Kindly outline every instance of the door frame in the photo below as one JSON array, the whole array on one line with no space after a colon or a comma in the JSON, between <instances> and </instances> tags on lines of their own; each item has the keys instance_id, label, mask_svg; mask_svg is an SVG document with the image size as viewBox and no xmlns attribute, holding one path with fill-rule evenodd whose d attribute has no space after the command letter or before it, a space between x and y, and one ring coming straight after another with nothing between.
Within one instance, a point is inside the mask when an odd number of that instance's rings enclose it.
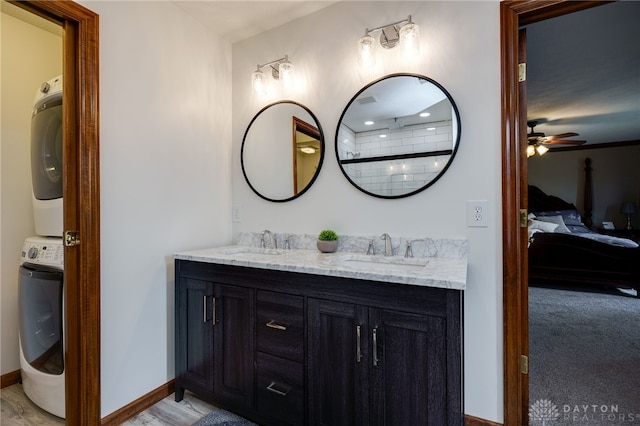
<instances>
[{"instance_id":1,"label":"door frame","mask_svg":"<svg viewBox=\"0 0 640 426\"><path fill-rule=\"evenodd\" d=\"M526 227L520 227L520 209L527 209L526 136L526 92L521 93L518 80L519 34L520 26L606 4L613 1L571 1L567 0L527 1L505 0L500 3L501 97L502 133L502 177L503 253L503 291L504 425L528 425L528 366L523 364L523 356L528 357L528 281L527 236Z\"/></svg>"},{"instance_id":2,"label":"door frame","mask_svg":"<svg viewBox=\"0 0 640 426\"><path fill-rule=\"evenodd\" d=\"M80 244L64 249L64 297L66 313L65 382L65 403L66 425L76 426L100 424L100 243L99 120L99 84L98 15L73 1L8 0L10 3L62 26L63 30L63 130L63 193L64 229L79 232Z\"/></svg>"}]
</instances>

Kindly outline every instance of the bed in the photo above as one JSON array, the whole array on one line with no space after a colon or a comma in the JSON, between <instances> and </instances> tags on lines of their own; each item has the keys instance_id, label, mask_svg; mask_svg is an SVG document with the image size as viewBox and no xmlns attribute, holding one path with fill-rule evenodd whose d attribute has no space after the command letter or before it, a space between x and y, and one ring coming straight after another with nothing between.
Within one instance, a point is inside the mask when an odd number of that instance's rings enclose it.
<instances>
[{"instance_id":1,"label":"bed","mask_svg":"<svg viewBox=\"0 0 640 426\"><path fill-rule=\"evenodd\" d=\"M541 284L559 284L566 287L595 285L608 287L636 289L636 295L640 298L640 248L634 241L601 234L593 231L589 228L575 206L555 196L546 194L536 186L529 186L528 197L529 225L529 244L528 251L529 281L530 285ZM590 206L586 206L585 211L590 226ZM585 187L585 194L592 189ZM590 185L590 178L585 181ZM589 195L585 200L590 201Z\"/></svg>"}]
</instances>

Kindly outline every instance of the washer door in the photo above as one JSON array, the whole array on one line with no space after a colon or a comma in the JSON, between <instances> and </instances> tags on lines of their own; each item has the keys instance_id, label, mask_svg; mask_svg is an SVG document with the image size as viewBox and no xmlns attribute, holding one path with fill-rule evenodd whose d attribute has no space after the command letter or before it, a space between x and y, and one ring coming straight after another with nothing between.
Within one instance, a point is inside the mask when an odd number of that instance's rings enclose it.
<instances>
[{"instance_id":1,"label":"washer door","mask_svg":"<svg viewBox=\"0 0 640 426\"><path fill-rule=\"evenodd\" d=\"M54 96L51 100L46 102L33 111L31 129L31 165L34 198L41 200L50 200L62 197L62 108L62 98Z\"/></svg>"},{"instance_id":2,"label":"washer door","mask_svg":"<svg viewBox=\"0 0 640 426\"><path fill-rule=\"evenodd\" d=\"M62 304L62 297L63 273L59 271L51 271L38 269L26 264L20 266L19 283L19 328L22 350L26 361L33 367L45 373L58 375L63 373L64 367L63 363Z\"/></svg>"}]
</instances>

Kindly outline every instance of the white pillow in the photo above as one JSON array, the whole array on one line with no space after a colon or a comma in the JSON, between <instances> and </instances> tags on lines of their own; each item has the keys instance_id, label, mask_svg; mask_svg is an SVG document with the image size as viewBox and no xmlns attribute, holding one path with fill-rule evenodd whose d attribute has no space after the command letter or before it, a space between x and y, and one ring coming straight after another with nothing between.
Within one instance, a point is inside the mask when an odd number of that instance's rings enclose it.
<instances>
[{"instance_id":1,"label":"white pillow","mask_svg":"<svg viewBox=\"0 0 640 426\"><path fill-rule=\"evenodd\" d=\"M554 232L559 225L554 223L549 222L540 220L529 220L529 230L539 230L543 232Z\"/></svg>"},{"instance_id":2,"label":"white pillow","mask_svg":"<svg viewBox=\"0 0 640 426\"><path fill-rule=\"evenodd\" d=\"M553 223L558 225L553 232L560 233L570 233L570 230L567 228L561 215L556 215L558 216L538 216L537 220L545 222Z\"/></svg>"}]
</instances>

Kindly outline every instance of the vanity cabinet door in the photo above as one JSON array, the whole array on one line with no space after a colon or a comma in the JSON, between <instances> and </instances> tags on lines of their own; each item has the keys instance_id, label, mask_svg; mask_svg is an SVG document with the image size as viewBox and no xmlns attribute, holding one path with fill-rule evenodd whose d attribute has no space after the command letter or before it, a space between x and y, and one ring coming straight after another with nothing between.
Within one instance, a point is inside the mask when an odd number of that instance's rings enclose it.
<instances>
[{"instance_id":1,"label":"vanity cabinet door","mask_svg":"<svg viewBox=\"0 0 640 426\"><path fill-rule=\"evenodd\" d=\"M366 362L368 351L366 335L366 307L339 302L315 299L308 299L308 368L307 372L309 393L309 425L367 425L368 366Z\"/></svg>"},{"instance_id":2,"label":"vanity cabinet door","mask_svg":"<svg viewBox=\"0 0 640 426\"><path fill-rule=\"evenodd\" d=\"M448 396L447 388L446 323L444 318L440 317L376 309L369 309L369 322L375 346L372 346L371 361L371 396L370 400L371 414L371 425L451 425L456 423L447 418Z\"/></svg>"},{"instance_id":3,"label":"vanity cabinet door","mask_svg":"<svg viewBox=\"0 0 640 426\"><path fill-rule=\"evenodd\" d=\"M213 373L211 360L213 356L213 338L212 305L214 293L214 285L206 281L183 278L177 282L176 293L176 384L175 398L177 402L182 400L185 388L203 391L213 391Z\"/></svg>"},{"instance_id":4,"label":"vanity cabinet door","mask_svg":"<svg viewBox=\"0 0 640 426\"><path fill-rule=\"evenodd\" d=\"M236 286L217 284L215 290L215 296L213 310L214 354L212 360L214 368L214 392L216 396L246 406L252 406L253 402L254 378L254 351L255 309L254 296L255 290Z\"/></svg>"}]
</instances>

